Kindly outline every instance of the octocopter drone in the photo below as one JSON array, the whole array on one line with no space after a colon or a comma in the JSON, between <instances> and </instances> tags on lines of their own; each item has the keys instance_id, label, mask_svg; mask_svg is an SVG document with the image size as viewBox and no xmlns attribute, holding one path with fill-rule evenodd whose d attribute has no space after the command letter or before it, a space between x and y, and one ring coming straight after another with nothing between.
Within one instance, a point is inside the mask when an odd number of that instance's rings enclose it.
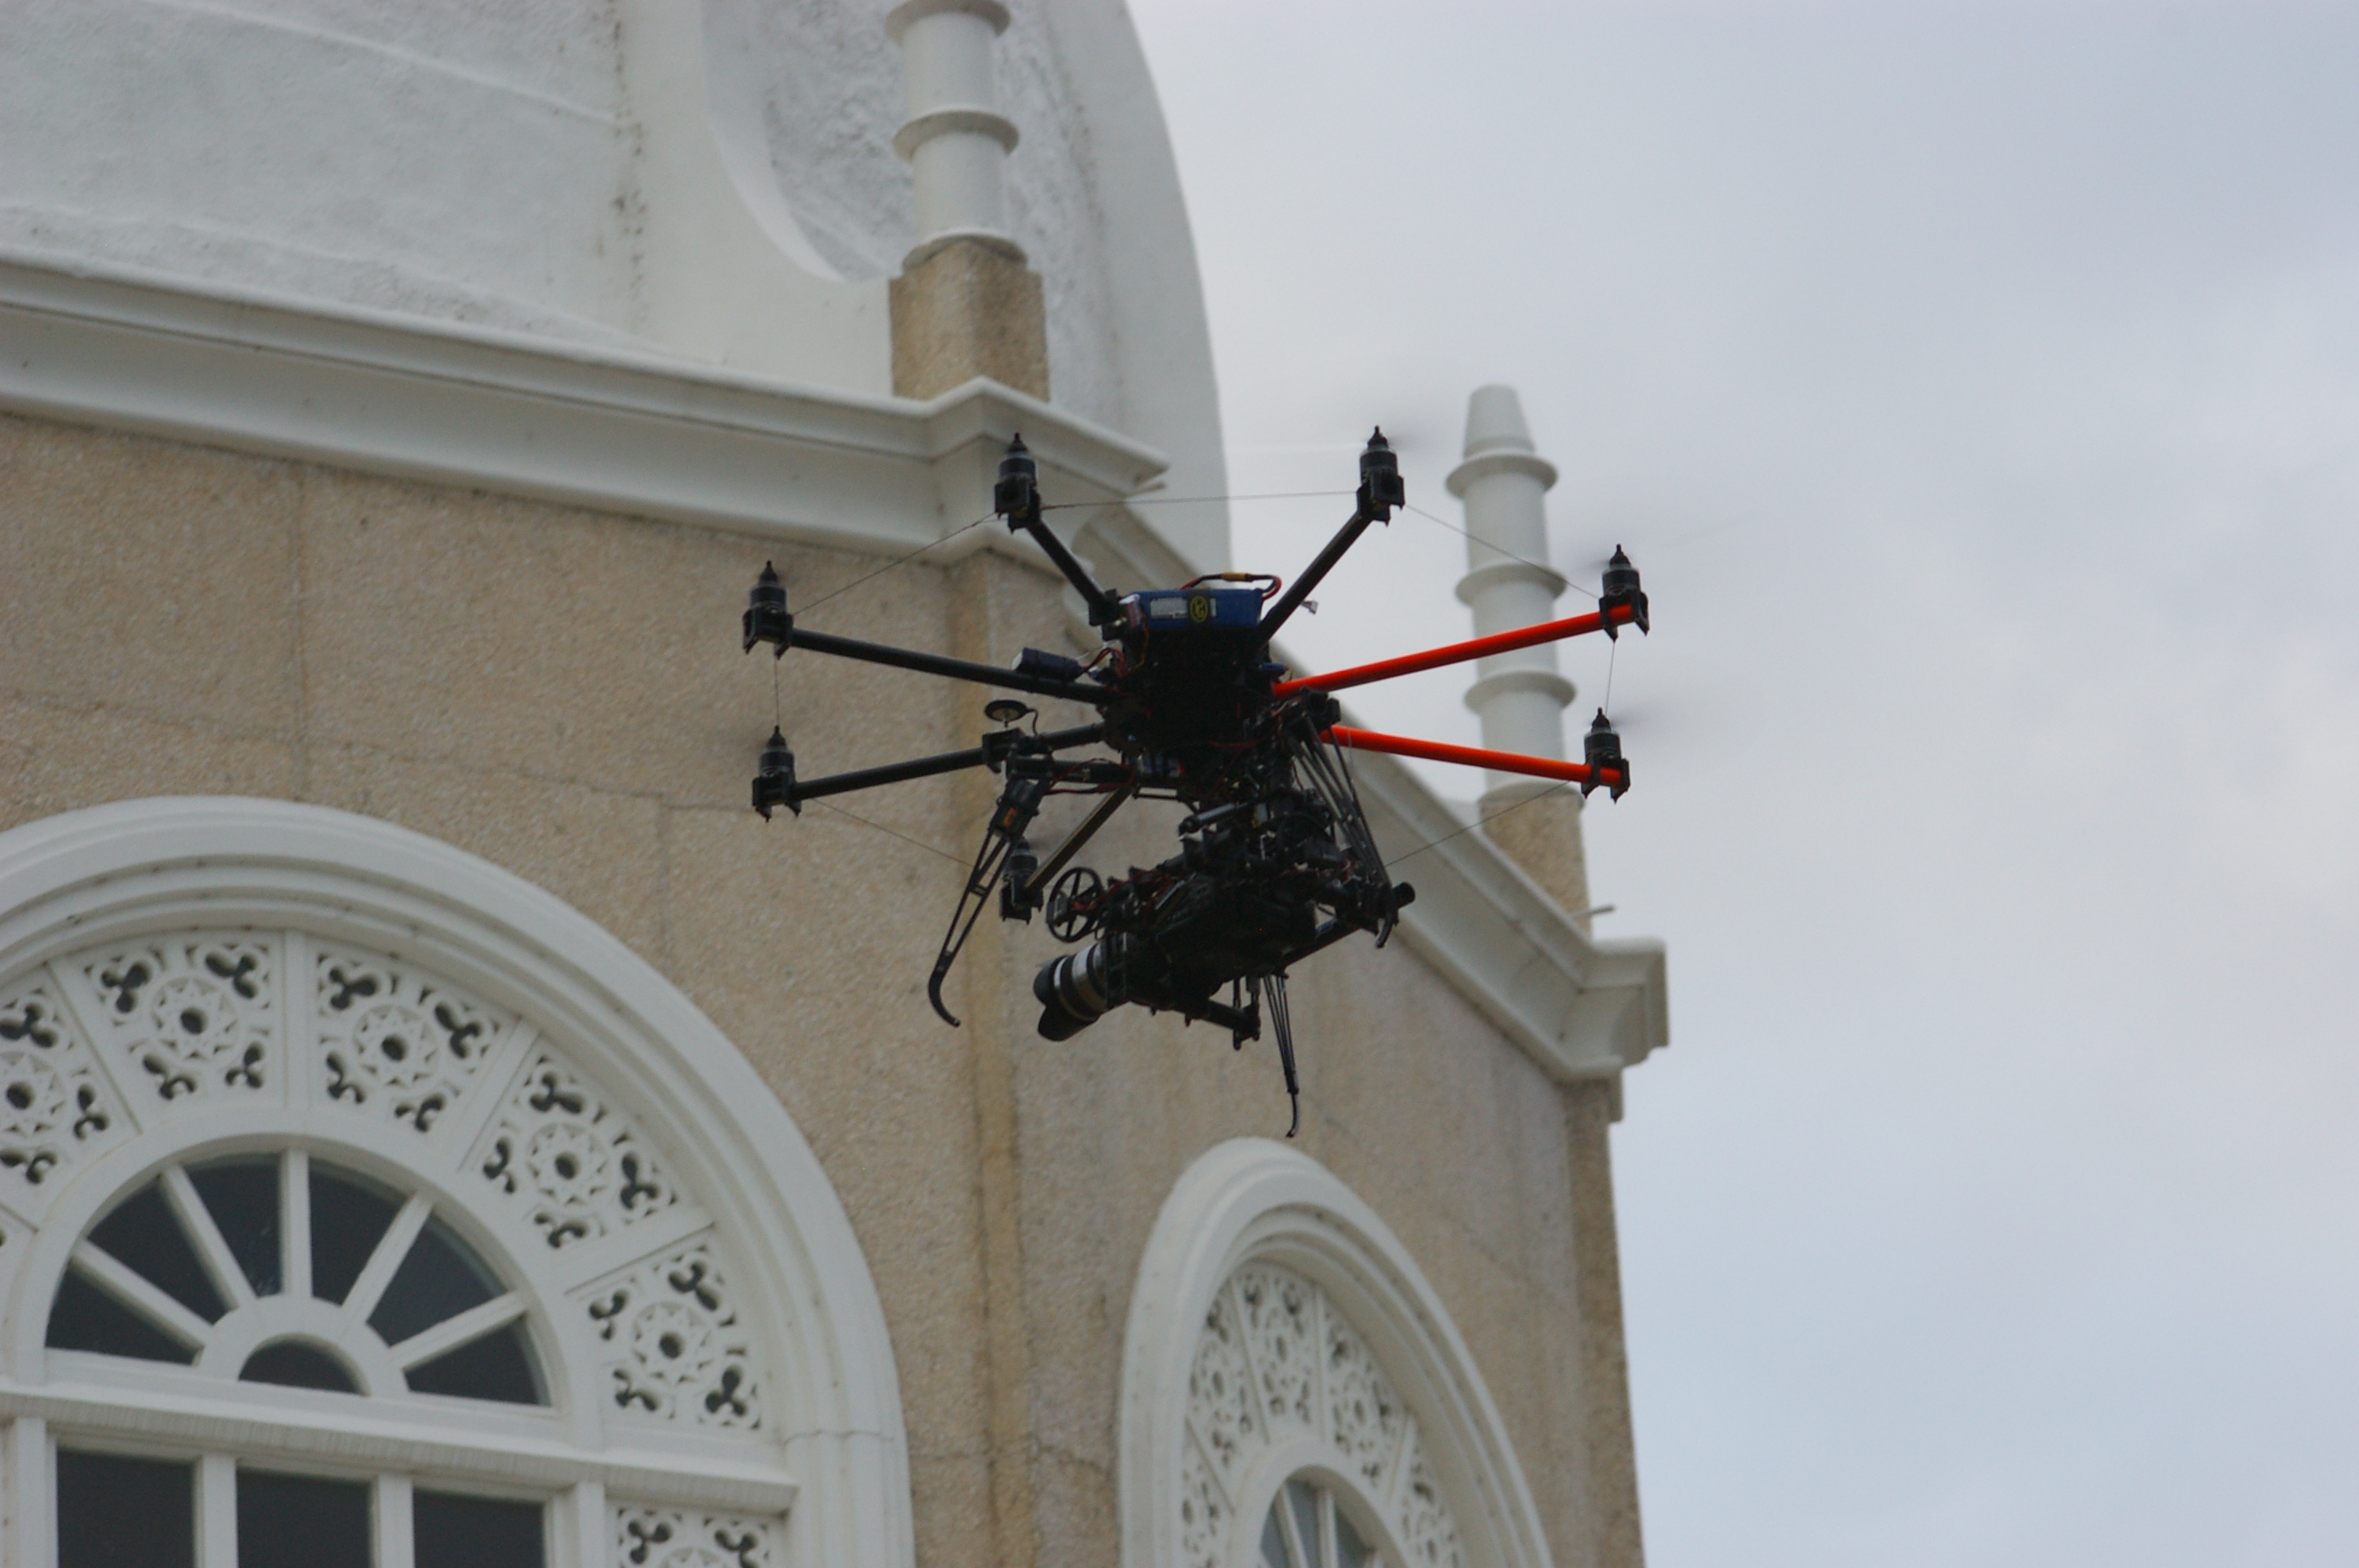
<instances>
[{"instance_id":1,"label":"octocopter drone","mask_svg":"<svg viewBox=\"0 0 2359 1568\"><path fill-rule=\"evenodd\" d=\"M804 781L778 729L762 752L751 803L763 817L810 800L982 766L1005 779L928 982L933 1009L954 1027L940 988L974 925L995 899L1000 918L1028 923L1037 911L1059 942L1088 945L1048 961L1034 978L1043 1037L1063 1041L1126 1003L1225 1028L1238 1047L1271 1025L1298 1127L1299 1089L1285 988L1289 968L1355 932L1371 931L1381 947L1415 890L1389 879L1341 752L1350 748L1457 762L1625 793L1631 768L1602 708L1586 735L1582 763L1389 736L1342 725L1336 690L1627 624L1649 629L1639 574L1618 547L1605 570L1597 611L1316 676L1294 678L1268 655L1271 640L1364 532L1407 503L1396 456L1379 429L1366 443L1353 514L1290 588L1266 574L1220 572L1175 589L1115 595L1101 587L1043 520L1036 464L1018 436L1000 463L993 506L1012 531L1028 534L1079 593L1105 646L1089 662L1027 647L1010 669L798 628L775 568L765 566L742 621L745 651L762 643L872 662L1095 708L1098 722L1042 732L1034 708L1010 696L985 705L995 730L972 749ZM1180 802L1179 853L1110 881L1074 857L1133 798ZM1095 795L1099 805L1043 860L1026 835L1051 794Z\"/></svg>"}]
</instances>

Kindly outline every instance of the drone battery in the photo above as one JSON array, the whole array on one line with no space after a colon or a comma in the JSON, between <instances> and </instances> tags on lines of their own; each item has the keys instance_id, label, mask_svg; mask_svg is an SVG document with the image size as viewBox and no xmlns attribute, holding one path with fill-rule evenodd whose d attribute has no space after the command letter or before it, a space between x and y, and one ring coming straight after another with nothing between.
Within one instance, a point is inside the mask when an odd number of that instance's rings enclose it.
<instances>
[{"instance_id":1,"label":"drone battery","mask_svg":"<svg viewBox=\"0 0 2359 1568\"><path fill-rule=\"evenodd\" d=\"M1196 587L1184 589L1147 591L1127 596L1123 601L1129 627L1152 633L1211 629L1232 632L1257 627L1262 612L1262 593L1256 588Z\"/></svg>"}]
</instances>

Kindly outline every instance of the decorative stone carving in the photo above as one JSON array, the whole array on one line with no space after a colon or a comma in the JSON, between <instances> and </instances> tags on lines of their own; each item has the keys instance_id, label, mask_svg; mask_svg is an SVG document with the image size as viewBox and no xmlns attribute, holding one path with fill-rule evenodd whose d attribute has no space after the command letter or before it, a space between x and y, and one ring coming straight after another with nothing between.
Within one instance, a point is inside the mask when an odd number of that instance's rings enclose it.
<instances>
[{"instance_id":1,"label":"decorative stone carving","mask_svg":"<svg viewBox=\"0 0 2359 1568\"><path fill-rule=\"evenodd\" d=\"M727 1281L709 1243L699 1241L583 1292L581 1299L599 1341L613 1352L603 1367L612 1400L618 1411L627 1415L745 1431L759 1429L761 1415L750 1335L729 1295Z\"/></svg>"},{"instance_id":2,"label":"decorative stone carving","mask_svg":"<svg viewBox=\"0 0 2359 1568\"><path fill-rule=\"evenodd\" d=\"M772 1521L683 1511L625 1507L614 1509L615 1562L625 1568L782 1568L777 1550L777 1533Z\"/></svg>"},{"instance_id":3,"label":"decorative stone carving","mask_svg":"<svg viewBox=\"0 0 2359 1568\"><path fill-rule=\"evenodd\" d=\"M138 1097L137 1084L163 1103L275 1088L278 1032L276 940L260 933L234 933L175 935L78 960L77 968L112 1028L123 1059L133 1070L125 1075L125 1093Z\"/></svg>"},{"instance_id":4,"label":"decorative stone carving","mask_svg":"<svg viewBox=\"0 0 2359 1568\"><path fill-rule=\"evenodd\" d=\"M317 953L314 962L314 1019L319 1045L321 1098L395 1120L423 1133L429 1132L472 1087L490 1048L514 1019L403 963L332 946Z\"/></svg>"},{"instance_id":5,"label":"decorative stone carving","mask_svg":"<svg viewBox=\"0 0 2359 1568\"><path fill-rule=\"evenodd\" d=\"M1321 1299L1316 1287L1292 1272L1261 1265L1239 1269L1232 1285L1237 1298L1261 1407L1268 1420L1315 1429L1320 1425L1315 1393Z\"/></svg>"},{"instance_id":6,"label":"decorative stone carving","mask_svg":"<svg viewBox=\"0 0 2359 1568\"><path fill-rule=\"evenodd\" d=\"M120 1135L119 1115L89 1048L48 977L36 973L0 992L0 1184L20 1195L52 1184L52 1173L92 1146Z\"/></svg>"},{"instance_id":7,"label":"decorative stone carving","mask_svg":"<svg viewBox=\"0 0 2359 1568\"><path fill-rule=\"evenodd\" d=\"M1330 1440L1352 1461L1353 1477L1370 1496L1383 1497L1390 1491L1395 1464L1402 1452L1408 1415L1361 1336L1339 1313L1325 1313L1324 1391Z\"/></svg>"},{"instance_id":8,"label":"decorative stone carving","mask_svg":"<svg viewBox=\"0 0 2359 1568\"><path fill-rule=\"evenodd\" d=\"M1192 1568L1224 1568L1226 1541L1230 1530L1230 1508L1226 1495L1200 1447L1190 1443L1183 1454L1180 1508L1181 1539L1185 1562Z\"/></svg>"},{"instance_id":9,"label":"decorative stone carving","mask_svg":"<svg viewBox=\"0 0 2359 1568\"><path fill-rule=\"evenodd\" d=\"M673 1206L679 1196L631 1122L552 1051L538 1049L503 1108L479 1163L483 1176L520 1205L552 1249L602 1236Z\"/></svg>"},{"instance_id":10,"label":"decorative stone carving","mask_svg":"<svg viewBox=\"0 0 2359 1568\"><path fill-rule=\"evenodd\" d=\"M1239 1484L1255 1458L1274 1443L1305 1435L1321 1440L1342 1460L1339 1468L1389 1525L1410 1556L1410 1568L1463 1568L1463 1552L1450 1506L1426 1460L1414 1419L1360 1334L1315 1283L1282 1266L1252 1262L1236 1270L1216 1293L1200 1331L1190 1379L1180 1517L1184 1561L1192 1568L1224 1568Z\"/></svg>"},{"instance_id":11,"label":"decorative stone carving","mask_svg":"<svg viewBox=\"0 0 2359 1568\"><path fill-rule=\"evenodd\" d=\"M606 1236L688 1201L637 1126L551 1044L536 1042L516 1076L485 1063L520 1020L406 959L331 942L315 945L300 980L281 998L279 963L288 941L280 932L189 932L84 951L0 986L0 1198L22 1213L38 1213L64 1166L136 1131L114 1087L122 1085L146 1118L244 1094L284 1104L289 1072L309 1075L315 1111L383 1119L431 1139L445 1121L483 1124L461 1110L469 1096L506 1095L467 1150L447 1149L433 1160L477 1173L555 1249ZM765 1425L754 1340L710 1237L701 1235L658 1249L572 1298L604 1360L601 1375L618 1420L753 1434ZM309 1061L285 1062L288 1007L308 1016ZM0 1277L14 1263L5 1217L0 1216Z\"/></svg>"},{"instance_id":12,"label":"decorative stone carving","mask_svg":"<svg viewBox=\"0 0 2359 1568\"><path fill-rule=\"evenodd\" d=\"M1245 1455L1262 1447L1263 1418L1245 1346L1243 1327L1234 1291L1224 1290L1216 1296L1199 1339L1190 1378L1190 1403L1201 1438L1226 1484L1234 1488Z\"/></svg>"},{"instance_id":13,"label":"decorative stone carving","mask_svg":"<svg viewBox=\"0 0 2359 1568\"><path fill-rule=\"evenodd\" d=\"M1408 1551L1412 1568L1461 1568L1462 1556L1456 1529L1448 1505L1420 1448L1413 1448L1408 1457L1408 1476L1399 1499L1398 1528Z\"/></svg>"}]
</instances>

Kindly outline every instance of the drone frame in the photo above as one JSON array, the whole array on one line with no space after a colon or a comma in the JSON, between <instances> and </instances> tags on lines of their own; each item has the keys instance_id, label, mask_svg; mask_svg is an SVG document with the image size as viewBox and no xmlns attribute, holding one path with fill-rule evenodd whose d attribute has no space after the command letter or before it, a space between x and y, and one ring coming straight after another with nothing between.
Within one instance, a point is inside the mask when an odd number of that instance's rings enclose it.
<instances>
[{"instance_id":1,"label":"drone frame","mask_svg":"<svg viewBox=\"0 0 2359 1568\"><path fill-rule=\"evenodd\" d=\"M1125 699L1123 689L1087 675L1079 661L1027 649L1013 669L798 627L774 565L766 563L743 619L743 648L768 643L778 659L791 647L1097 708L1100 721L1041 733L1030 706L1007 698L990 703L985 712L1003 727L972 748L800 781L783 732L775 728L763 751L751 803L766 822L780 805L799 816L802 802L984 766L1007 780L964 883L928 985L929 1000L946 1022L960 1024L942 1000L940 985L997 889L1002 917L1027 920L1076 853L1132 799L1164 792L1126 761L1066 758L1063 753L1109 741L1105 708ZM1267 700L1313 699L1310 734L1327 745L1475 766L1624 794L1630 785L1630 766L1602 708L1586 735L1582 762L1392 736L1342 724L1332 692L1594 633L1614 637L1625 624L1649 631L1648 602L1626 555L1618 546L1606 570L1597 611L1324 674L1273 680ZM1027 535L1080 596L1091 623L1111 643L1126 618L1125 600L1103 588L1044 519L1036 468L1019 436L1010 443L994 492L995 510L1012 532ZM1262 651L1366 530L1408 503L1394 456L1379 430L1363 452L1354 510L1318 555L1251 627L1251 645ZM1299 1099L1281 968L1272 978L1254 972L1233 982L1230 1004L1195 997L1169 999L1169 1009L1230 1030L1237 1044L1259 1037L1262 1002L1269 1001L1290 1098ZM1043 861L1033 854L1025 833L1050 792L1096 793L1104 798ZM1284 960L1289 966L1359 929L1388 934L1394 909L1415 896L1404 883L1387 894L1375 925L1339 913ZM1220 573L1215 578L1249 581L1247 574ZM1200 818L1180 824L1183 838Z\"/></svg>"}]
</instances>

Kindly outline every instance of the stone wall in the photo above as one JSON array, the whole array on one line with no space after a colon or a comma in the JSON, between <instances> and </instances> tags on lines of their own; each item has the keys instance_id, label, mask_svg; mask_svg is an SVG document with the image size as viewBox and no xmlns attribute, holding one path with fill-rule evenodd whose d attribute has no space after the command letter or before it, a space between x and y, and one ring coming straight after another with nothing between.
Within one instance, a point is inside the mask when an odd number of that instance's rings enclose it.
<instances>
[{"instance_id":1,"label":"stone wall","mask_svg":"<svg viewBox=\"0 0 2359 1568\"><path fill-rule=\"evenodd\" d=\"M1055 584L995 555L900 569L816 604L875 565L873 558L6 416L0 439L0 827L115 798L239 793L306 800L386 818L462 847L548 888L609 928L676 981L747 1054L810 1138L858 1231L891 1323L909 1434L919 1563L929 1567L1116 1563L1115 1444L1123 1328L1139 1253L1171 1183L1203 1149L1238 1133L1282 1134L1287 1109L1272 1050L1126 1011L1060 1045L1035 1034L1028 979L1056 946L1038 927L983 924L947 995L969 1027L949 1031L926 1008L923 980L974 842L989 783L980 774L916 783L764 824L746 808L747 782L773 715L773 661L737 652L736 618L755 570L774 557L811 626L1001 662L1070 636ZM1601 1090L1568 1097L1409 951L1351 942L1306 966L1294 987L1306 1087L1301 1146L1365 1197L1416 1254L1473 1351L1534 1488L1554 1555L1567 1565L1636 1562L1625 1450L1615 1449L1620 1344ZM973 743L983 694L897 671L795 655L778 671L777 708L806 776ZM1093 859L1104 870L1161 858L1169 819L1141 807Z\"/></svg>"}]
</instances>

